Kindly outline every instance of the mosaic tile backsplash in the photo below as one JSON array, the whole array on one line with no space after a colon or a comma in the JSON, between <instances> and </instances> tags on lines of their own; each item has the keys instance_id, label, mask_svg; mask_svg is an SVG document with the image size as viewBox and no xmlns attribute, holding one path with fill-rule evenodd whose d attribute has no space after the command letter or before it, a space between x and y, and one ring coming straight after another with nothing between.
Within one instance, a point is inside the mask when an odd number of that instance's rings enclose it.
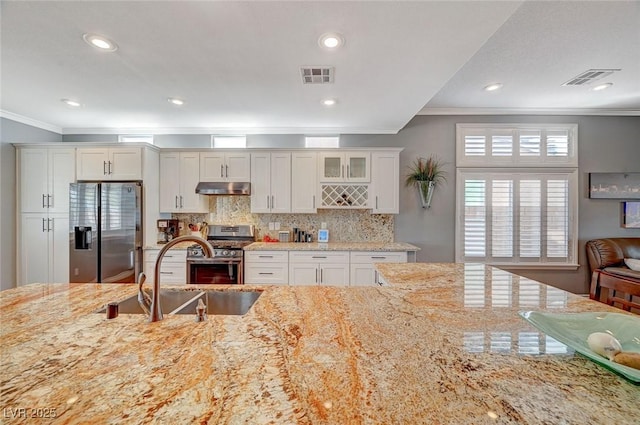
<instances>
[{"instance_id":1,"label":"mosaic tile backsplash","mask_svg":"<svg viewBox=\"0 0 640 425\"><path fill-rule=\"evenodd\" d=\"M253 224L256 228L256 239L261 241L265 234L275 238L279 235L277 230L269 230L269 222L280 222L280 230L291 230L295 227L313 234L313 240L317 240L317 232L323 222L327 223L331 242L394 242L394 216L389 214L371 214L369 210L338 210L332 209L318 210L318 214L251 214L250 209L250 196L209 196L209 214L172 214L172 217L185 223L185 227L188 223L229 224Z\"/></svg>"}]
</instances>

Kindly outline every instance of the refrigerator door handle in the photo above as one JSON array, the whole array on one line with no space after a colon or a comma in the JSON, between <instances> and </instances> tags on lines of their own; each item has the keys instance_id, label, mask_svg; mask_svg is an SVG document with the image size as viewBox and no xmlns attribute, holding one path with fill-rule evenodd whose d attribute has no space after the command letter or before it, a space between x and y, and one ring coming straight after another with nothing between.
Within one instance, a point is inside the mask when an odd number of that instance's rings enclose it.
<instances>
[{"instance_id":1,"label":"refrigerator door handle","mask_svg":"<svg viewBox=\"0 0 640 425\"><path fill-rule=\"evenodd\" d=\"M130 250L130 269L135 269L135 254L134 250Z\"/></svg>"}]
</instances>

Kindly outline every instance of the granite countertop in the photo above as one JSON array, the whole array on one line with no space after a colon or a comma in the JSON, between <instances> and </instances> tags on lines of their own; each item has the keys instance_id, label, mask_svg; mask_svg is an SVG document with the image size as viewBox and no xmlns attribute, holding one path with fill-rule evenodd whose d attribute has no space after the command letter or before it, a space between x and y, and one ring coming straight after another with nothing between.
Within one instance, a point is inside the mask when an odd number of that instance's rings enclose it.
<instances>
[{"instance_id":1,"label":"granite countertop","mask_svg":"<svg viewBox=\"0 0 640 425\"><path fill-rule=\"evenodd\" d=\"M398 242L332 242L324 243L312 242L308 243L262 242L256 242L244 247L245 251L311 251L319 250L340 251L395 251L399 252L406 251L417 251L421 248L408 243Z\"/></svg>"},{"instance_id":2,"label":"granite countertop","mask_svg":"<svg viewBox=\"0 0 640 425\"><path fill-rule=\"evenodd\" d=\"M34 284L0 292L1 353L0 383L3 424L34 423L30 416L54 411L55 418L39 419L37 423L314 424L486 424L631 423L637 416L640 387L551 341L518 316L518 310L568 312L621 310L483 265L441 264L378 265L391 287L215 287L216 290L264 290L246 316L210 316L207 322L195 323L193 317L166 315L163 321L148 324L143 316L122 314L114 320L92 312L105 303L135 294L135 285L100 284Z\"/></svg>"}]
</instances>

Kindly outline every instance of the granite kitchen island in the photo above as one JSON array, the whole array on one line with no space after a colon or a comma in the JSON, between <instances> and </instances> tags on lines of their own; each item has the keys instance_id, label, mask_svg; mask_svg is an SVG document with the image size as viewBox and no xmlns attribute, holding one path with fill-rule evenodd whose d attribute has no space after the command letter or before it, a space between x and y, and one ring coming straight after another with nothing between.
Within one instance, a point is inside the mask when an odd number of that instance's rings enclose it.
<instances>
[{"instance_id":1,"label":"granite kitchen island","mask_svg":"<svg viewBox=\"0 0 640 425\"><path fill-rule=\"evenodd\" d=\"M37 423L298 424L449 424L544 423L637 424L640 387L546 338L517 314L522 310L569 312L620 310L483 265L441 264L385 264L378 267L389 287L228 287L215 290L263 290L259 299L245 316L210 316L206 322L196 323L192 316L166 315L163 321L148 324L144 316L119 314L114 320L93 312L107 302L122 299L137 292L134 285L60 284L35 284L0 292L1 356L0 380L2 423L34 423L33 414L42 416L46 408L52 417L38 419Z\"/></svg>"}]
</instances>

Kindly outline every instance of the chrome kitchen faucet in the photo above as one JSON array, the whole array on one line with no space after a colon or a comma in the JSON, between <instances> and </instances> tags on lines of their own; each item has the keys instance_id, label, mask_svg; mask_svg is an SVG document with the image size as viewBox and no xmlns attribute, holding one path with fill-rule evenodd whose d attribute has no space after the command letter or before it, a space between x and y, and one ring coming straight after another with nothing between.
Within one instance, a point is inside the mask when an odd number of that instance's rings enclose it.
<instances>
[{"instance_id":1,"label":"chrome kitchen faucet","mask_svg":"<svg viewBox=\"0 0 640 425\"><path fill-rule=\"evenodd\" d=\"M155 264L153 289L151 301L149 301L149 297L143 290L143 286L145 278L142 272L139 281L139 287L138 300L144 311L149 313L149 322L154 322L162 320L163 316L160 301L160 272L162 259L167 251L176 244L183 242L195 242L203 248L203 253L205 257L210 258L214 256L214 249L207 241L199 237L190 235L184 235L176 238L170 241L160 250Z\"/></svg>"}]
</instances>

